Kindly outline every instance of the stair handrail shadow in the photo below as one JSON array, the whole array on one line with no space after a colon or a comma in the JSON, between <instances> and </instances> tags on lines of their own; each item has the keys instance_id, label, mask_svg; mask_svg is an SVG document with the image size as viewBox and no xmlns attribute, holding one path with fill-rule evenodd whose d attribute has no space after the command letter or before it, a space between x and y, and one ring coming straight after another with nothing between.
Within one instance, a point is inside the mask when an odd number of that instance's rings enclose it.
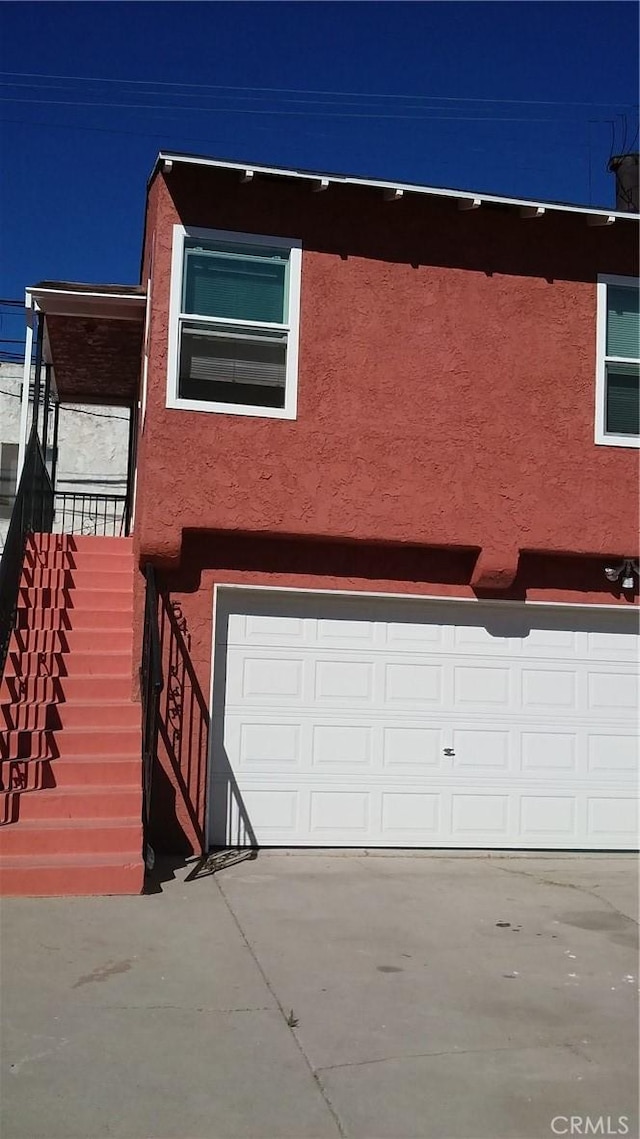
<instances>
[{"instance_id":1,"label":"stair handrail shadow","mask_svg":"<svg viewBox=\"0 0 640 1139\"><path fill-rule=\"evenodd\" d=\"M30 434L20 479L13 506L0 562L0 681L3 673L11 635L15 627L19 595L27 538L29 534L36 532L50 533L53 525L54 497L53 488L35 423Z\"/></svg>"},{"instance_id":2,"label":"stair handrail shadow","mask_svg":"<svg viewBox=\"0 0 640 1139\"><path fill-rule=\"evenodd\" d=\"M151 722L153 714L152 694L149 690L149 666L141 675L147 700L143 713L144 739L147 835L153 831L154 818L152 785L159 764L158 745L161 744L204 863L211 857L207 852L206 806L211 729L211 715L191 655L190 635L180 602L171 598L169 589L157 587L154 568L148 565L145 569L147 588L148 622L146 611L145 624L153 624L154 613L157 619L158 647L156 685L161 679L162 685L156 688L155 730ZM256 857L257 840L232 770L228 764L228 788L236 803L239 816L252 849L245 856ZM149 656L151 645L149 630L147 641L143 641L143 659Z\"/></svg>"}]
</instances>

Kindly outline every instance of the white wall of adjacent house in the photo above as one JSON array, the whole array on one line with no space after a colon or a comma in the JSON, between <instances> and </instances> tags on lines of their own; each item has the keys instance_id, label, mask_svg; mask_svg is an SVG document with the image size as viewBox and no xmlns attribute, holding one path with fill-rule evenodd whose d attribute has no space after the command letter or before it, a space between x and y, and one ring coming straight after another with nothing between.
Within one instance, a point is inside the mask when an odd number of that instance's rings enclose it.
<instances>
[{"instance_id":1,"label":"white wall of adjacent house","mask_svg":"<svg viewBox=\"0 0 640 1139\"><path fill-rule=\"evenodd\" d=\"M128 408L64 404L60 406L56 490L66 492L108 494L125 494L126 485L129 415ZM3 547L16 488L17 452L19 438L23 367L16 363L0 363L0 549ZM52 436L53 418L51 413L49 425L49 443Z\"/></svg>"}]
</instances>

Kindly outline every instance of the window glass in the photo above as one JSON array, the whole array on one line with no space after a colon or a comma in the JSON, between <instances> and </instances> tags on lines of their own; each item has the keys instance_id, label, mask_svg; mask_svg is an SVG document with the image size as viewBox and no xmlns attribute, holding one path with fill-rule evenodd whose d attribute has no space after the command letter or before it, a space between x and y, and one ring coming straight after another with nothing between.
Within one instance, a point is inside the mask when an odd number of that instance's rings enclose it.
<instances>
[{"instance_id":1,"label":"window glass","mask_svg":"<svg viewBox=\"0 0 640 1139\"><path fill-rule=\"evenodd\" d=\"M640 323L639 306L640 292L638 288L609 285L607 291L607 356L637 359L640 355Z\"/></svg>"},{"instance_id":2,"label":"window glass","mask_svg":"<svg viewBox=\"0 0 640 1139\"><path fill-rule=\"evenodd\" d=\"M639 415L639 365L609 364L606 368L606 417L605 430L610 434L637 436L640 430Z\"/></svg>"},{"instance_id":3,"label":"window glass","mask_svg":"<svg viewBox=\"0 0 640 1139\"><path fill-rule=\"evenodd\" d=\"M179 398L249 405L256 405L283 408L285 400L286 354L286 334L258 330L254 336L245 329L231 326L213 327L189 323L184 325L182 331L179 368Z\"/></svg>"},{"instance_id":4,"label":"window glass","mask_svg":"<svg viewBox=\"0 0 640 1139\"><path fill-rule=\"evenodd\" d=\"M183 312L195 315L271 323L285 323L288 258L285 253L267 248L261 250L248 246L241 250L231 247L207 248L190 241L186 245L183 297Z\"/></svg>"}]
</instances>

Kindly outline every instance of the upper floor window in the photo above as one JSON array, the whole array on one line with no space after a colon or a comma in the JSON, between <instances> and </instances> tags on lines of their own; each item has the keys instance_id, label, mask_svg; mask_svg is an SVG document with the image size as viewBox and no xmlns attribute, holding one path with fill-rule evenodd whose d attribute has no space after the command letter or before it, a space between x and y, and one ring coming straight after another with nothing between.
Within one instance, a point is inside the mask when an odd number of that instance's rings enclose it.
<instances>
[{"instance_id":1,"label":"upper floor window","mask_svg":"<svg viewBox=\"0 0 640 1139\"><path fill-rule=\"evenodd\" d=\"M598 304L596 410L596 443L618 446L639 446L640 321L639 314L640 289L637 279L615 276L599 276L597 288Z\"/></svg>"},{"instance_id":2,"label":"upper floor window","mask_svg":"<svg viewBox=\"0 0 640 1139\"><path fill-rule=\"evenodd\" d=\"M169 345L168 406L186 409L294 419L296 414L298 339L301 259L301 243L296 240L219 231L188 229L178 225L174 227Z\"/></svg>"}]
</instances>

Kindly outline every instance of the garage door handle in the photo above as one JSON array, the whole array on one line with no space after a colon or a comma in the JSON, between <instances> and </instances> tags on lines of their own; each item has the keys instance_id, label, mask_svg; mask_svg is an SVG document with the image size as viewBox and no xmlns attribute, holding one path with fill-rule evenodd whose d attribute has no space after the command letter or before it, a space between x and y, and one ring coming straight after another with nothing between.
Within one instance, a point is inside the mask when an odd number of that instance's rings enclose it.
<instances>
[{"instance_id":1,"label":"garage door handle","mask_svg":"<svg viewBox=\"0 0 640 1139\"><path fill-rule=\"evenodd\" d=\"M449 757L454 756L455 756L455 751L454 749L449 747L445 747L443 750L444 755Z\"/></svg>"}]
</instances>

